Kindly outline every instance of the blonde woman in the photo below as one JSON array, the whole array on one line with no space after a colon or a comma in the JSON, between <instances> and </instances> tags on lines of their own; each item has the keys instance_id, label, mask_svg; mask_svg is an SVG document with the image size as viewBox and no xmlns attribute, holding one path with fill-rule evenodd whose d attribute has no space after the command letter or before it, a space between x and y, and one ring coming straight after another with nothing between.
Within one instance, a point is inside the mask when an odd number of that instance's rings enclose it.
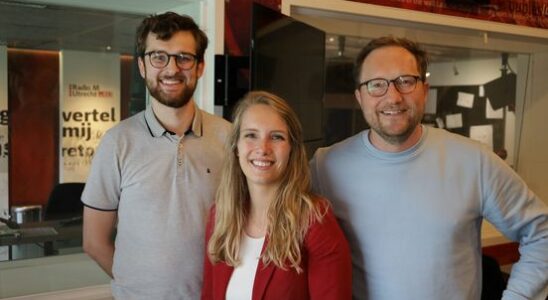
<instances>
[{"instance_id":1,"label":"blonde woman","mask_svg":"<svg viewBox=\"0 0 548 300\"><path fill-rule=\"evenodd\" d=\"M207 248L204 267L204 282L201 299L351 299L351 261L348 244L326 200L311 194L309 169L303 142L301 126L296 115L284 100L268 92L256 91L246 95L235 108L233 129L227 141L228 152L215 204L211 211L206 231Z\"/></svg>"}]
</instances>

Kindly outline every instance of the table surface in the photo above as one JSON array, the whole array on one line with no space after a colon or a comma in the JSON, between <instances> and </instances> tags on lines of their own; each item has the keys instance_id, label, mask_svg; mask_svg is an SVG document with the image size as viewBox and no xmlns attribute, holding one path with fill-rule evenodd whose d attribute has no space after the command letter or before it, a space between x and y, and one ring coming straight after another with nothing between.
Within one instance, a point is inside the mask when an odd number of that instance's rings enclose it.
<instances>
[{"instance_id":1,"label":"table surface","mask_svg":"<svg viewBox=\"0 0 548 300\"><path fill-rule=\"evenodd\" d=\"M35 222L20 224L20 229L11 229L6 226L0 226L0 246L10 246L24 244L38 243L65 240L77 239L82 237L82 228L81 219L66 219L62 220Z\"/></svg>"},{"instance_id":2,"label":"table surface","mask_svg":"<svg viewBox=\"0 0 548 300\"><path fill-rule=\"evenodd\" d=\"M5 226L0 226L0 246L5 246L52 241L75 239L82 237L82 226L81 222L74 222L70 219L56 221L47 221L22 224L20 229L10 229ZM490 246L512 242L505 237L492 225L487 222L483 222L481 235L482 237L482 247Z\"/></svg>"},{"instance_id":3,"label":"table surface","mask_svg":"<svg viewBox=\"0 0 548 300\"><path fill-rule=\"evenodd\" d=\"M488 222L484 220L482 224L481 233L481 241L482 247L486 247L491 246L505 244L513 242L507 238L501 233L491 224Z\"/></svg>"}]
</instances>

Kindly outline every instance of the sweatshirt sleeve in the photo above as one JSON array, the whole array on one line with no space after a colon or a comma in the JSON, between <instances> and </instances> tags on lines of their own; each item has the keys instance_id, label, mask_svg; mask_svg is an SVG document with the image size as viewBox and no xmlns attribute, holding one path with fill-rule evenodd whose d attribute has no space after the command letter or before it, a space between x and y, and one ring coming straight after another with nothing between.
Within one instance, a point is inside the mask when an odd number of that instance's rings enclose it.
<instances>
[{"instance_id":1,"label":"sweatshirt sleeve","mask_svg":"<svg viewBox=\"0 0 548 300\"><path fill-rule=\"evenodd\" d=\"M483 196L483 216L508 238L519 243L520 260L513 265L507 287L503 295L503 300L545 299L548 292L548 207L529 189L524 181L505 163L493 154L485 153L482 163Z\"/></svg>"}]
</instances>

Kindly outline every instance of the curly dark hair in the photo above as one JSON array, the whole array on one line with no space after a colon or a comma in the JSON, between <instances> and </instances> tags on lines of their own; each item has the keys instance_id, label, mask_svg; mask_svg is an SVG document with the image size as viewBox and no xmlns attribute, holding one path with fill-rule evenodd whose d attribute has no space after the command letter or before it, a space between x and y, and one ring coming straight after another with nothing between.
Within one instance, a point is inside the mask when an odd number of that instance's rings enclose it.
<instances>
[{"instance_id":1,"label":"curly dark hair","mask_svg":"<svg viewBox=\"0 0 548 300\"><path fill-rule=\"evenodd\" d=\"M182 15L172 12L168 12L156 15L152 15L144 19L138 28L136 34L136 47L137 53L141 58L144 54L146 49L146 41L147 37L151 32L157 35L158 38L165 41L170 39L174 34L180 31L190 31L192 34L196 42L196 56L199 62L203 62L205 51L208 45L208 39L206 35L199 27L192 18L186 15Z\"/></svg>"}]
</instances>

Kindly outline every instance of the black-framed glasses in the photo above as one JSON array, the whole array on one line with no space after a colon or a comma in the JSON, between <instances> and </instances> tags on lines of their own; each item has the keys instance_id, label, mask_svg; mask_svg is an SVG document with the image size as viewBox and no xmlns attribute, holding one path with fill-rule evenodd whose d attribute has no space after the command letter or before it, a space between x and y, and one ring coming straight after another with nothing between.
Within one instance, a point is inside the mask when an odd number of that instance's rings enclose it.
<instances>
[{"instance_id":1,"label":"black-framed glasses","mask_svg":"<svg viewBox=\"0 0 548 300\"><path fill-rule=\"evenodd\" d=\"M412 75L401 75L391 80L383 78L376 78L365 81L358 84L358 89L365 85L370 96L377 97L383 96L387 93L390 83L393 83L395 87L401 94L405 94L410 93L415 90L418 81L423 80L420 76Z\"/></svg>"},{"instance_id":2,"label":"black-framed glasses","mask_svg":"<svg viewBox=\"0 0 548 300\"><path fill-rule=\"evenodd\" d=\"M170 54L164 51L151 51L146 53L142 56L149 56L149 60L151 65L156 68L162 68L166 67L169 63L171 57L175 58L176 64L178 67L184 70L188 70L193 68L197 60L197 56L193 54L188 53Z\"/></svg>"}]
</instances>

